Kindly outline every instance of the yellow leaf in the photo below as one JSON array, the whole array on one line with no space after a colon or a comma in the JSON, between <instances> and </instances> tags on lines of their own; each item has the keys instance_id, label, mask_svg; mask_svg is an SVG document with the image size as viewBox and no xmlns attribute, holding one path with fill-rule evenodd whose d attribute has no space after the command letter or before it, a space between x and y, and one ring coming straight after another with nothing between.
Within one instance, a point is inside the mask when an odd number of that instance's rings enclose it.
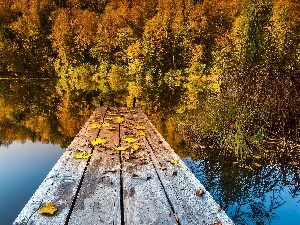
<instances>
[{"instance_id":1,"label":"yellow leaf","mask_svg":"<svg viewBox=\"0 0 300 225\"><path fill-rule=\"evenodd\" d=\"M133 150L135 151L139 149L139 145L135 144L133 144L132 147Z\"/></svg>"},{"instance_id":2,"label":"yellow leaf","mask_svg":"<svg viewBox=\"0 0 300 225\"><path fill-rule=\"evenodd\" d=\"M108 127L107 129L110 131L115 131L117 129L114 127Z\"/></svg>"},{"instance_id":3,"label":"yellow leaf","mask_svg":"<svg viewBox=\"0 0 300 225\"><path fill-rule=\"evenodd\" d=\"M137 126L136 129L139 130L144 130L147 129L143 126Z\"/></svg>"},{"instance_id":4,"label":"yellow leaf","mask_svg":"<svg viewBox=\"0 0 300 225\"><path fill-rule=\"evenodd\" d=\"M45 206L42 207L39 211L40 214L45 215L43 214L48 215L52 215L58 210L57 206L49 202L47 202L46 201Z\"/></svg>"},{"instance_id":5,"label":"yellow leaf","mask_svg":"<svg viewBox=\"0 0 300 225\"><path fill-rule=\"evenodd\" d=\"M123 146L118 146L120 147L116 147L115 150L119 151L123 151L127 149L127 148Z\"/></svg>"},{"instance_id":6,"label":"yellow leaf","mask_svg":"<svg viewBox=\"0 0 300 225\"><path fill-rule=\"evenodd\" d=\"M110 127L111 126L110 123L105 123L101 126L106 127Z\"/></svg>"},{"instance_id":7,"label":"yellow leaf","mask_svg":"<svg viewBox=\"0 0 300 225\"><path fill-rule=\"evenodd\" d=\"M92 154L85 152L87 151L80 152L82 151L76 151L74 154L74 158L79 159L87 159L92 156L90 155Z\"/></svg>"},{"instance_id":8,"label":"yellow leaf","mask_svg":"<svg viewBox=\"0 0 300 225\"><path fill-rule=\"evenodd\" d=\"M179 162L179 160L177 159L173 159L169 162L172 164L177 165Z\"/></svg>"},{"instance_id":9,"label":"yellow leaf","mask_svg":"<svg viewBox=\"0 0 300 225\"><path fill-rule=\"evenodd\" d=\"M94 146L98 144L102 145L106 143L108 141L106 139L100 138L96 138L95 140L91 140L91 144Z\"/></svg>"},{"instance_id":10,"label":"yellow leaf","mask_svg":"<svg viewBox=\"0 0 300 225\"><path fill-rule=\"evenodd\" d=\"M262 157L258 155L255 155L254 158L259 159Z\"/></svg>"},{"instance_id":11,"label":"yellow leaf","mask_svg":"<svg viewBox=\"0 0 300 225\"><path fill-rule=\"evenodd\" d=\"M139 116L136 114L131 115L134 117L135 117Z\"/></svg>"},{"instance_id":12,"label":"yellow leaf","mask_svg":"<svg viewBox=\"0 0 300 225\"><path fill-rule=\"evenodd\" d=\"M89 127L92 129L97 129L101 128L101 125L99 124L93 124Z\"/></svg>"},{"instance_id":13,"label":"yellow leaf","mask_svg":"<svg viewBox=\"0 0 300 225\"><path fill-rule=\"evenodd\" d=\"M121 123L124 122L125 119L121 117L117 117L116 121L117 123Z\"/></svg>"},{"instance_id":14,"label":"yellow leaf","mask_svg":"<svg viewBox=\"0 0 300 225\"><path fill-rule=\"evenodd\" d=\"M104 118L104 120L113 120L113 118L111 117L108 117Z\"/></svg>"},{"instance_id":15,"label":"yellow leaf","mask_svg":"<svg viewBox=\"0 0 300 225\"><path fill-rule=\"evenodd\" d=\"M140 130L135 134L138 136L145 136L145 132L141 130Z\"/></svg>"},{"instance_id":16,"label":"yellow leaf","mask_svg":"<svg viewBox=\"0 0 300 225\"><path fill-rule=\"evenodd\" d=\"M95 121L95 119L92 119L92 123L96 122Z\"/></svg>"},{"instance_id":17,"label":"yellow leaf","mask_svg":"<svg viewBox=\"0 0 300 225\"><path fill-rule=\"evenodd\" d=\"M128 137L122 140L124 140L124 141L129 143L133 143L137 141L137 139Z\"/></svg>"}]
</instances>

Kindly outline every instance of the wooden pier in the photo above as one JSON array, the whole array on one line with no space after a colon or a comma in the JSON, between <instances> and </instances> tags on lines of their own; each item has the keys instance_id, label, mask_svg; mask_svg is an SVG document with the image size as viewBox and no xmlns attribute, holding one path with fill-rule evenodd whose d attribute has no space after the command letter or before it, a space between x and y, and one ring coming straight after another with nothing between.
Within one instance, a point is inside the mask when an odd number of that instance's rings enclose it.
<instances>
[{"instance_id":1,"label":"wooden pier","mask_svg":"<svg viewBox=\"0 0 300 225\"><path fill-rule=\"evenodd\" d=\"M79 133L72 142L20 213L13 224L18 225L24 224L43 225L65 225L69 224L88 225L108 224L121 225L159 224L204 225L229 225L234 224L217 204L209 193L180 159L139 108L123 108L99 107L94 112ZM41 209L47 202L54 204L58 210L52 215L41 215Z\"/></svg>"}]
</instances>

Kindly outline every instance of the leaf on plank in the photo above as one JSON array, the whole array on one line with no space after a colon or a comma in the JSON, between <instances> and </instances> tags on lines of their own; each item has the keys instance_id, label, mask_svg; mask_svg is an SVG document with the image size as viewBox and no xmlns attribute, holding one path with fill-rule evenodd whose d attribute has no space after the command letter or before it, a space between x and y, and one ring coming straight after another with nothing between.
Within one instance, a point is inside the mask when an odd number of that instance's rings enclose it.
<instances>
[{"instance_id":1,"label":"leaf on plank","mask_svg":"<svg viewBox=\"0 0 300 225\"><path fill-rule=\"evenodd\" d=\"M99 124L93 124L89 127L92 129L100 129L101 127L101 125Z\"/></svg>"},{"instance_id":2,"label":"leaf on plank","mask_svg":"<svg viewBox=\"0 0 300 225\"><path fill-rule=\"evenodd\" d=\"M111 117L107 117L103 119L105 120L109 120L110 121L114 119Z\"/></svg>"},{"instance_id":3,"label":"leaf on plank","mask_svg":"<svg viewBox=\"0 0 300 225\"><path fill-rule=\"evenodd\" d=\"M129 137L125 138L123 140L128 143L134 143L138 140L137 139Z\"/></svg>"},{"instance_id":4,"label":"leaf on plank","mask_svg":"<svg viewBox=\"0 0 300 225\"><path fill-rule=\"evenodd\" d=\"M116 147L115 150L120 151L125 151L127 148L123 146L118 146L120 147Z\"/></svg>"},{"instance_id":5,"label":"leaf on plank","mask_svg":"<svg viewBox=\"0 0 300 225\"><path fill-rule=\"evenodd\" d=\"M203 196L204 192L205 193L204 189L200 188L202 189L197 189L196 191L196 195L199 196Z\"/></svg>"},{"instance_id":6,"label":"leaf on plank","mask_svg":"<svg viewBox=\"0 0 300 225\"><path fill-rule=\"evenodd\" d=\"M132 150L137 151L139 149L139 145L135 144L134 144L131 146Z\"/></svg>"},{"instance_id":7,"label":"leaf on plank","mask_svg":"<svg viewBox=\"0 0 300 225\"><path fill-rule=\"evenodd\" d=\"M178 222L179 220L178 214L176 213L174 213L175 220Z\"/></svg>"},{"instance_id":8,"label":"leaf on plank","mask_svg":"<svg viewBox=\"0 0 300 225\"><path fill-rule=\"evenodd\" d=\"M58 209L59 208L55 205L49 202L46 202L44 206L39 210L39 213L42 215L53 215Z\"/></svg>"},{"instance_id":9,"label":"leaf on plank","mask_svg":"<svg viewBox=\"0 0 300 225\"><path fill-rule=\"evenodd\" d=\"M116 128L114 127L108 127L107 129L110 131L116 131Z\"/></svg>"},{"instance_id":10,"label":"leaf on plank","mask_svg":"<svg viewBox=\"0 0 300 225\"><path fill-rule=\"evenodd\" d=\"M172 159L170 162L171 164L176 165L180 162L179 161L178 159Z\"/></svg>"},{"instance_id":11,"label":"leaf on plank","mask_svg":"<svg viewBox=\"0 0 300 225\"><path fill-rule=\"evenodd\" d=\"M212 224L209 225L223 225L222 222L218 221L216 222L215 222Z\"/></svg>"},{"instance_id":12,"label":"leaf on plank","mask_svg":"<svg viewBox=\"0 0 300 225\"><path fill-rule=\"evenodd\" d=\"M109 123L105 123L101 126L106 127L110 127L112 125Z\"/></svg>"},{"instance_id":13,"label":"leaf on plank","mask_svg":"<svg viewBox=\"0 0 300 225\"><path fill-rule=\"evenodd\" d=\"M139 130L144 130L147 129L143 126L136 126L136 129Z\"/></svg>"},{"instance_id":14,"label":"leaf on plank","mask_svg":"<svg viewBox=\"0 0 300 225\"><path fill-rule=\"evenodd\" d=\"M138 136L145 136L145 132L141 130L138 130L136 134Z\"/></svg>"},{"instance_id":15,"label":"leaf on plank","mask_svg":"<svg viewBox=\"0 0 300 225\"><path fill-rule=\"evenodd\" d=\"M74 154L74 158L79 159L87 159L91 157L91 154L86 152L87 151L76 151Z\"/></svg>"},{"instance_id":16,"label":"leaf on plank","mask_svg":"<svg viewBox=\"0 0 300 225\"><path fill-rule=\"evenodd\" d=\"M125 121L126 120L122 117L117 117L116 120L117 123L121 123Z\"/></svg>"},{"instance_id":17,"label":"leaf on plank","mask_svg":"<svg viewBox=\"0 0 300 225\"><path fill-rule=\"evenodd\" d=\"M95 140L91 140L91 144L94 146L100 144L98 145L102 145L108 142L107 141L107 140L103 138L96 138Z\"/></svg>"},{"instance_id":18,"label":"leaf on plank","mask_svg":"<svg viewBox=\"0 0 300 225\"><path fill-rule=\"evenodd\" d=\"M160 169L164 171L165 169L166 171L166 167L162 166L160 166Z\"/></svg>"}]
</instances>

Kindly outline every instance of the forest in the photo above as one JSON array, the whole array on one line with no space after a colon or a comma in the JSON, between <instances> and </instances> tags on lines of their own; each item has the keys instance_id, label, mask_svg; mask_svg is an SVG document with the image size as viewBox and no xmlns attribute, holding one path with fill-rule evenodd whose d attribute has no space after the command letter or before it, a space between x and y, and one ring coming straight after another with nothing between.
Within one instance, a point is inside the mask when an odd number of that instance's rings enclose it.
<instances>
[{"instance_id":1,"label":"forest","mask_svg":"<svg viewBox=\"0 0 300 225\"><path fill-rule=\"evenodd\" d=\"M253 151L259 154L265 151L264 144L266 140L299 137L300 125L300 0L119 0L1 0L0 5L0 78L54 78L58 80L55 88L60 96L70 96L72 91L83 90L99 94L98 98L108 102L114 92L114 102L123 105L132 105L133 98L137 96L138 104L154 118L156 113L179 115L175 130L183 126L188 140L203 145L226 149L241 158ZM2 102L0 117L2 122L7 117L9 104ZM67 110L61 106L61 111ZM172 106L168 105L172 100Z\"/></svg>"}]
</instances>

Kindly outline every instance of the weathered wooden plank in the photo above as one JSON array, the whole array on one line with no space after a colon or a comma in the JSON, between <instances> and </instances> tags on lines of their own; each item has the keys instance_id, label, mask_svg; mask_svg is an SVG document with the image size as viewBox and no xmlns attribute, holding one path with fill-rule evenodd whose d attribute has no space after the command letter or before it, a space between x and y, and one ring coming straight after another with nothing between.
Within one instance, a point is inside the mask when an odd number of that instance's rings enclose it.
<instances>
[{"instance_id":1,"label":"weathered wooden plank","mask_svg":"<svg viewBox=\"0 0 300 225\"><path fill-rule=\"evenodd\" d=\"M95 147L89 164L85 173L84 179L73 211L70 219L69 224L80 224L84 225L87 224L91 225L96 224L112 224L116 225L121 223L120 194L120 158L119 153L114 150L119 143L119 134L118 129L119 127L114 118L113 120L104 120L109 123L116 129L113 131L109 130L108 127L102 127L99 137L104 138L108 141L105 145ZM116 109L111 108L107 110L105 118L109 118L112 115L118 114Z\"/></svg>"},{"instance_id":2,"label":"weathered wooden plank","mask_svg":"<svg viewBox=\"0 0 300 225\"><path fill-rule=\"evenodd\" d=\"M78 160L73 158L73 151L80 149L89 152L92 150L87 141L96 137L98 133L99 129L91 129L90 124L95 120L101 120L107 108L102 107L97 109L92 115L68 148L71 151L66 151L61 157L52 169L20 213L14 222L13 225L28 224L56 225L65 224L65 223L67 217L84 170L86 166L87 160L83 159ZM48 201L58 206L58 210L54 216L41 216L39 213L39 209Z\"/></svg>"},{"instance_id":3,"label":"weathered wooden plank","mask_svg":"<svg viewBox=\"0 0 300 225\"><path fill-rule=\"evenodd\" d=\"M146 118L147 130L146 138L152 149L150 152L151 158L158 173L171 204L178 216L180 225L188 225L213 224L217 222L221 222L225 225L230 225L234 224L224 211L219 209L218 205L209 193L199 181L192 173L165 140L150 121ZM196 190L202 189L206 192L201 196L196 196ZM177 165L169 163L173 159L179 160ZM143 116L145 114L139 109L139 115Z\"/></svg>"},{"instance_id":4,"label":"weathered wooden plank","mask_svg":"<svg viewBox=\"0 0 300 225\"><path fill-rule=\"evenodd\" d=\"M124 112L129 115L121 128L121 137L125 138L128 137L133 137L139 140L135 144L139 145L139 149L135 151L131 150L131 145L123 143L129 150L122 152L122 156L123 172L122 170L124 205L124 224L132 224L136 225L143 224L177 224L175 217L156 172L149 155L149 146L144 136L138 136L136 127L144 125L142 118L134 116L136 112L132 111Z\"/></svg>"}]
</instances>

